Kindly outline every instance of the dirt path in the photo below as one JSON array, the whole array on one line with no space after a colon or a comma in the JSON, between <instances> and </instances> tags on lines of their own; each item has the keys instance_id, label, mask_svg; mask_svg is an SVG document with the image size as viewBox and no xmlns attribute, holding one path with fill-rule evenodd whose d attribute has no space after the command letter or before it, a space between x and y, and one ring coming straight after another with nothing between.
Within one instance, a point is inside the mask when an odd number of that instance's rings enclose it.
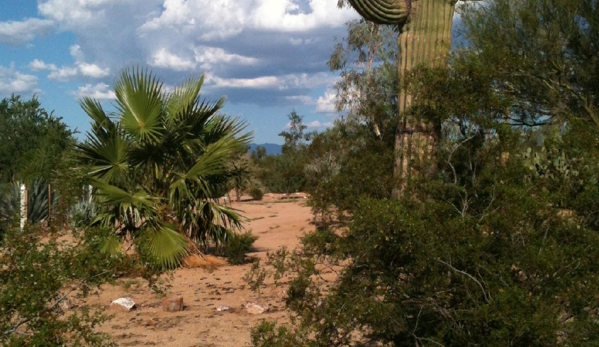
<instances>
[{"instance_id":1,"label":"dirt path","mask_svg":"<svg viewBox=\"0 0 599 347\"><path fill-rule=\"evenodd\" d=\"M179 312L163 312L161 302L164 297L153 293L147 289L147 285L142 279L123 279L118 286L104 286L99 295L88 298L87 303L93 307L106 308L115 316L99 329L110 334L119 346L170 346L177 347L206 346L233 347L250 346L250 329L264 320L288 321L282 300L284 293L284 289L271 287L262 292L260 296L251 291L242 279L252 264L247 264L240 266L225 266L213 270L199 269L182 269L175 271L166 296L170 298L183 297L184 310ZM282 200L277 196L269 195L260 202L247 201L232 204L250 219L245 227L260 238L254 244L257 251L249 255L263 259L268 251L273 251L284 245L293 248L298 244L298 237L315 228L309 223L312 219L309 207L305 206L305 199ZM129 312L109 308L110 301L120 297L131 297L136 303L138 308ZM250 301L269 306L269 311L259 315L248 314L242 306ZM230 310L220 312L215 309L220 305L230 306Z\"/></svg>"}]
</instances>

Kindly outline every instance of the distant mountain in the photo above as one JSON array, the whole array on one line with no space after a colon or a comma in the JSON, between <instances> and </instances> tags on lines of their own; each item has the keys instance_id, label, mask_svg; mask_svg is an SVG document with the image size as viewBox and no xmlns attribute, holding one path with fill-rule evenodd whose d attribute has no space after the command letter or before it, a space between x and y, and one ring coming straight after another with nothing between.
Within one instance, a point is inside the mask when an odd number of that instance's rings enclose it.
<instances>
[{"instance_id":1,"label":"distant mountain","mask_svg":"<svg viewBox=\"0 0 599 347\"><path fill-rule=\"evenodd\" d=\"M282 145L275 144L269 143L259 144L251 143L250 146L250 152L254 152L258 146L263 147L267 150L266 151L267 155L276 155L281 154L282 149Z\"/></svg>"}]
</instances>

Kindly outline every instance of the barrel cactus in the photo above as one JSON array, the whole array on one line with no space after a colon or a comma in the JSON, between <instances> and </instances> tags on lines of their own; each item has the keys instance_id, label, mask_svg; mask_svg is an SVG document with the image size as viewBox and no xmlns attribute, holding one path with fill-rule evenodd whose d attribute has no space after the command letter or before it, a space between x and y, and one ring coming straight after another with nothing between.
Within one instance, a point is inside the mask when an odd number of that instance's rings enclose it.
<instances>
[{"instance_id":1,"label":"barrel cactus","mask_svg":"<svg viewBox=\"0 0 599 347\"><path fill-rule=\"evenodd\" d=\"M398 40L399 50L398 72L400 80L416 67L423 66L432 68L445 66L451 43L451 33L454 10L457 0L349 0L350 4L366 19L379 24L397 25L399 30ZM433 126L405 113L410 106L412 97L405 88L400 88L398 92L399 125L396 132L395 147L396 154L395 173L398 188L396 195L405 188L406 180L413 171L410 167L410 163L414 160L433 156L436 139Z\"/></svg>"}]
</instances>

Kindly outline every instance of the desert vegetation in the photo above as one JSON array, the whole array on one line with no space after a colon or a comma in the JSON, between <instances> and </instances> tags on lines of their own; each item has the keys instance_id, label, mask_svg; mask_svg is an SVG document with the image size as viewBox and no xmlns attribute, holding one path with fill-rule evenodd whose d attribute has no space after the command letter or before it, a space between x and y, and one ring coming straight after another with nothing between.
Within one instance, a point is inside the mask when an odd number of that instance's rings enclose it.
<instances>
[{"instance_id":1,"label":"desert vegetation","mask_svg":"<svg viewBox=\"0 0 599 347\"><path fill-rule=\"evenodd\" d=\"M124 69L115 86L115 112L107 112L98 100L82 99L81 105L93 124L85 139L79 142L60 118L44 110L36 98L26 101L15 95L0 102L0 343L9 346L111 345L110 336L96 327L110 318L85 306L69 311L62 302L73 293L82 299L105 284L124 278L141 278L148 287L160 290L158 283L191 256L220 255L248 270L237 288L284 291L279 311L246 329L253 346L596 346L599 340L599 133L599 9L595 0L513 0L470 2L459 7L462 31L450 52L451 18L456 2L447 0L393 1L339 0L339 6L354 6L366 18L347 23L348 36L333 47L328 67L340 73L336 108L347 113L324 132L310 132L295 109L288 113L289 127L279 134L283 143L281 155L268 155L262 147L250 152L244 123L221 112L224 100L204 101L201 96L203 78L190 79L168 91L148 68ZM305 191L313 225L296 244L271 250L264 256L247 257L260 236L242 228L248 222L238 208L242 197L267 211L275 202L260 202L272 192L286 197ZM21 184L28 186L27 213L22 215ZM278 212L264 213L257 218L276 220ZM18 222L27 216L24 229Z\"/></svg>"}]
</instances>

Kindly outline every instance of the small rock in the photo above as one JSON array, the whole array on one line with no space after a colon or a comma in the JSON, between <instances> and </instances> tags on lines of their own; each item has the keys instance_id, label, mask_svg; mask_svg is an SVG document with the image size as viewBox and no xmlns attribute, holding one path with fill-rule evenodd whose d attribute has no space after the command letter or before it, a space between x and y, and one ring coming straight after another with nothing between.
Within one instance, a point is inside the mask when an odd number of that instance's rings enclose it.
<instances>
[{"instance_id":1,"label":"small rock","mask_svg":"<svg viewBox=\"0 0 599 347\"><path fill-rule=\"evenodd\" d=\"M183 309L183 299L184 298L181 297L173 299L169 299L167 298L163 299L162 304L163 311L171 312L175 312L182 311Z\"/></svg>"},{"instance_id":2,"label":"small rock","mask_svg":"<svg viewBox=\"0 0 599 347\"><path fill-rule=\"evenodd\" d=\"M111 302L111 307L115 307L125 309L123 310L129 311L136 307L136 305L134 301L129 297L122 297L124 298L119 298Z\"/></svg>"},{"instance_id":3,"label":"small rock","mask_svg":"<svg viewBox=\"0 0 599 347\"><path fill-rule=\"evenodd\" d=\"M225 305L219 305L216 309L216 311L220 312L225 311L231 310L230 309L230 307Z\"/></svg>"},{"instance_id":4,"label":"small rock","mask_svg":"<svg viewBox=\"0 0 599 347\"><path fill-rule=\"evenodd\" d=\"M59 302L59 307L64 311L66 311L70 310L74 308L74 306L70 300L68 299L70 298L65 298Z\"/></svg>"},{"instance_id":5,"label":"small rock","mask_svg":"<svg viewBox=\"0 0 599 347\"><path fill-rule=\"evenodd\" d=\"M268 310L268 308L265 308L265 307L252 302L245 304L246 311L251 314L256 315L261 314Z\"/></svg>"}]
</instances>

